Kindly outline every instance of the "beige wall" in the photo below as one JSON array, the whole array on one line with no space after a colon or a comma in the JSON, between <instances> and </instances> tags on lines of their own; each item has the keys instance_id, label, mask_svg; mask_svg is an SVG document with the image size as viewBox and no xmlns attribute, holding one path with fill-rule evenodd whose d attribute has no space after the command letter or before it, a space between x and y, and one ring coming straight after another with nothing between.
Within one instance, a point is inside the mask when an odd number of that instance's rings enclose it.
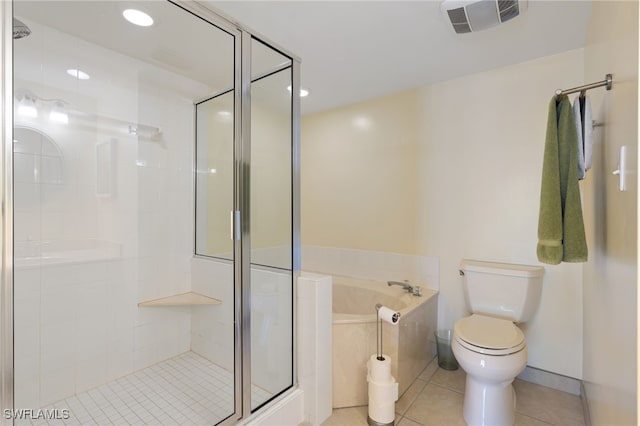
<instances>
[{"instance_id":1,"label":"beige wall","mask_svg":"<svg viewBox=\"0 0 640 426\"><path fill-rule=\"evenodd\" d=\"M291 112L286 106L291 102L286 91L284 99L269 99L267 94L260 92L260 96L252 96L251 194L251 224L252 236L251 243L252 249L259 249L279 247L286 247L290 253L291 241ZM265 78L258 83L269 85L275 84ZM285 266L280 263L292 264L289 258L274 266ZM278 81L282 87L287 82ZM271 266L271 261L265 263Z\"/></svg>"},{"instance_id":2,"label":"beige wall","mask_svg":"<svg viewBox=\"0 0 640 426\"><path fill-rule=\"evenodd\" d=\"M302 192L301 197L302 237L304 245L347 248L412 254L416 253L416 245L417 141L417 92L407 92L308 116L302 119L301 178Z\"/></svg>"},{"instance_id":3,"label":"beige wall","mask_svg":"<svg viewBox=\"0 0 640 426\"><path fill-rule=\"evenodd\" d=\"M305 117L302 123L302 245L352 248L440 257L439 327L451 327L455 321L466 314L458 269L460 260L465 257L519 263L537 263L535 252L541 171L548 103L556 88L572 87L583 83L583 51L577 50L562 54L424 87L420 89ZM531 366L578 378L582 375L582 267L579 263L546 267L541 305L535 318L526 328Z\"/></svg>"},{"instance_id":4,"label":"beige wall","mask_svg":"<svg viewBox=\"0 0 640 426\"><path fill-rule=\"evenodd\" d=\"M263 79L253 85L251 120L252 127L251 166L251 201L252 263L285 268L291 268L291 122L290 95L283 89L281 94L269 89L273 86L286 87L288 72L284 71ZM234 93L230 92L198 105L198 148L197 201L196 250L198 254L232 259L233 244L230 238L230 215L234 202L234 147L233 143L234 121L232 116L223 115L219 113L233 111Z\"/></svg>"},{"instance_id":5,"label":"beige wall","mask_svg":"<svg viewBox=\"0 0 640 426\"><path fill-rule=\"evenodd\" d=\"M465 258L537 265L536 250L540 184L548 104L556 89L576 86L583 83L583 60L582 49L568 52L425 87L419 91L422 102L419 159L420 166L418 247L421 254L440 257L440 326L451 327L456 320L466 314L460 276L458 272L460 260ZM556 266L545 265L541 303L535 318L524 326L529 350L529 365L573 377L581 378L582 342L582 268L580 264L563 264Z\"/></svg>"},{"instance_id":6,"label":"beige wall","mask_svg":"<svg viewBox=\"0 0 640 426\"><path fill-rule=\"evenodd\" d=\"M613 73L614 83L611 91L595 90L590 92L595 120L604 124L595 133L593 177L586 182L584 199L588 241L591 251L590 261L585 265L584 286L584 382L592 423L596 425L607 424L626 425L637 424L637 164L638 100L638 2L594 2L585 51L585 78L589 81L601 81L606 73ZM627 145L629 173L628 192L618 192L617 178L610 173L617 167L619 147Z\"/></svg>"}]
</instances>

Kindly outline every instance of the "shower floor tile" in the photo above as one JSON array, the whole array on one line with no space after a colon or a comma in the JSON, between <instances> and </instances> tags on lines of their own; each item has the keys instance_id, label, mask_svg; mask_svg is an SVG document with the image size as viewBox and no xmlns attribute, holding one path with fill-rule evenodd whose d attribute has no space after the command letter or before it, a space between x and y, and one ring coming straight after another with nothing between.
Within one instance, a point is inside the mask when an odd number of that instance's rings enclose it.
<instances>
[{"instance_id":1,"label":"shower floor tile","mask_svg":"<svg viewBox=\"0 0 640 426\"><path fill-rule=\"evenodd\" d=\"M60 418L64 409L69 411L69 419L31 419L16 420L15 425L100 425L212 425L232 414L234 397L232 373L192 352L187 352L177 356L58 402L43 408L44 413L57 413ZM252 399L263 401L269 399L272 395L258 387L252 385Z\"/></svg>"}]
</instances>

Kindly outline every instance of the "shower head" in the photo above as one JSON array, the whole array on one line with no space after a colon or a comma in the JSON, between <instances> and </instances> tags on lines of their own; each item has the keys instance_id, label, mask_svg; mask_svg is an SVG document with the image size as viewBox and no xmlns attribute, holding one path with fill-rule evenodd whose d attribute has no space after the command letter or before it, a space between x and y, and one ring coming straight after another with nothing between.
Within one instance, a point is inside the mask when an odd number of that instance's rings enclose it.
<instances>
[{"instance_id":1,"label":"shower head","mask_svg":"<svg viewBox=\"0 0 640 426\"><path fill-rule=\"evenodd\" d=\"M19 39L30 35L31 31L28 26L21 21L15 18L13 18L13 39Z\"/></svg>"}]
</instances>

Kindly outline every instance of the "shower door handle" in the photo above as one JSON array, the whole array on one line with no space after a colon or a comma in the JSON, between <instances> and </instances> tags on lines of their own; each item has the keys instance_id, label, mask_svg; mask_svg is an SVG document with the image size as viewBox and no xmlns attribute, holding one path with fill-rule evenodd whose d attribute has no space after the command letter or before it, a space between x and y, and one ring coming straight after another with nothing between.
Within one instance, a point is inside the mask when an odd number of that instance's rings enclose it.
<instances>
[{"instance_id":1,"label":"shower door handle","mask_svg":"<svg viewBox=\"0 0 640 426\"><path fill-rule=\"evenodd\" d=\"M230 211L230 236L231 240L240 240L241 235L240 228L240 211Z\"/></svg>"}]
</instances>

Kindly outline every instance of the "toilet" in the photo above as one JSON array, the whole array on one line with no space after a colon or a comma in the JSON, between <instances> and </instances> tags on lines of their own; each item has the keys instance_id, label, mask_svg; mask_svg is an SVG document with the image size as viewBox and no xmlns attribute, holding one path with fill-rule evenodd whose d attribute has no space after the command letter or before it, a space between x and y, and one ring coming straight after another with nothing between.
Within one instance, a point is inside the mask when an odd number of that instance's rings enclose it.
<instances>
[{"instance_id":1,"label":"toilet","mask_svg":"<svg viewBox=\"0 0 640 426\"><path fill-rule=\"evenodd\" d=\"M467 373L464 403L464 418L469 426L483 425L498 426L514 424L516 399L512 383L515 377L523 371L527 363L527 348L524 334L515 324L530 320L536 312L541 295L543 267L479 261L463 259L460 272L463 276L465 300L471 315L457 321L454 326L452 349L461 368Z\"/></svg>"}]
</instances>

